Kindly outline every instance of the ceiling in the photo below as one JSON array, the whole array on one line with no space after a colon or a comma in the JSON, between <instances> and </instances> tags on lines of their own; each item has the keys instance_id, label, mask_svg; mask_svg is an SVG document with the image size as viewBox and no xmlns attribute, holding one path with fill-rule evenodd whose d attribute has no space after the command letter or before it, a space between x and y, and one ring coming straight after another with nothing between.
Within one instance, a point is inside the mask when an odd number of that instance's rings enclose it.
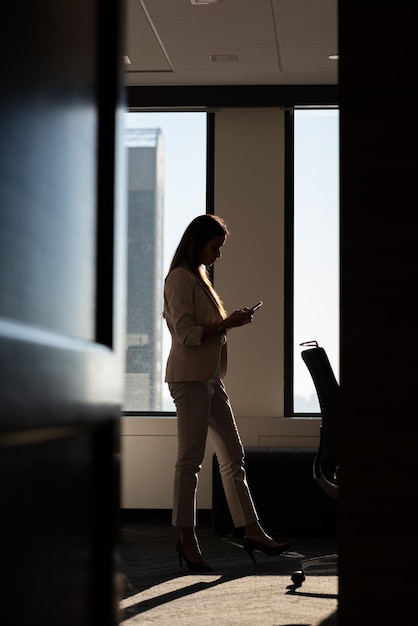
<instances>
[{"instance_id":1,"label":"ceiling","mask_svg":"<svg viewBox=\"0 0 418 626\"><path fill-rule=\"evenodd\" d=\"M126 86L255 85L336 85L338 81L338 62L327 57L337 53L337 0L223 0L217 4L194 6L190 0L126 0L125 53L132 63L124 65ZM234 60L213 62L210 55L233 55Z\"/></svg>"}]
</instances>

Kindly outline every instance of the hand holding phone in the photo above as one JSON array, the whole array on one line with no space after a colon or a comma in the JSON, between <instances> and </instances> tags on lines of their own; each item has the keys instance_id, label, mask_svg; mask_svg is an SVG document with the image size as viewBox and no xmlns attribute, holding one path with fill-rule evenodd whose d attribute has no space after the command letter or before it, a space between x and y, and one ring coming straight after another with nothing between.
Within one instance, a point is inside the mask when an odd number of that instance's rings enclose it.
<instances>
[{"instance_id":1,"label":"hand holding phone","mask_svg":"<svg viewBox=\"0 0 418 626\"><path fill-rule=\"evenodd\" d=\"M263 304L264 303L260 300L259 302L252 307L251 306L250 310L252 314L260 308Z\"/></svg>"}]
</instances>

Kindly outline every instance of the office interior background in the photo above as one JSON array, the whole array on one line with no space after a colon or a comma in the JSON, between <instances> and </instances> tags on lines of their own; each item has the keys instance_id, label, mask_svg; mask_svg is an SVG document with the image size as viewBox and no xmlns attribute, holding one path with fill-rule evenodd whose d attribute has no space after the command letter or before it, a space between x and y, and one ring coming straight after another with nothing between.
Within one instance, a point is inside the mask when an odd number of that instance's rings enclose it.
<instances>
[{"instance_id":1,"label":"office interior background","mask_svg":"<svg viewBox=\"0 0 418 626\"><path fill-rule=\"evenodd\" d=\"M228 80L224 61L215 79L187 65L182 46L170 41L170 33L181 21L190 23L190 10L214 11L207 18L227 29L236 26L237 3L225 1L215 8L175 4L186 16L168 14L165 2L130 2L124 15L121 3L27 3L24 21L17 4L7 1L2 25L1 180L1 428L2 500L5 513L1 520L3 564L10 577L2 610L5 623L22 624L30 617L44 624L94 624L117 623L117 590L114 583L119 507L168 507L171 486L164 475L154 494L147 488L158 466L142 463L151 444L171 459L175 448L174 418L123 415L126 351L125 314L126 238L123 153L124 117L127 108L204 108L217 117L212 131L213 171L208 173L213 196L206 201L225 217L233 232L215 279L229 309L261 298L266 302L244 340L231 334L228 386L244 441L256 445L310 445L318 440L318 417L294 418L285 411L286 334L285 212L286 110L296 105L338 104L340 119L340 321L339 371L343 401L341 413L341 497L339 503L339 624L397 623L409 620L416 610L412 593L399 594L416 555L416 522L413 507L416 480L415 419L412 397L416 379L414 286L416 282L414 208L417 204L415 179L417 122L415 9L404 3L382 9L371 2L309 2L310 12L299 3L256 2L264 17L251 17L251 32L261 36L261 23L286 24L285 30L258 47L260 54L273 50L282 63L275 71L265 60L263 81L255 70L244 86L241 71ZM324 15L337 25L339 61L332 78L323 70L310 81L298 66L285 66L304 52L312 64L318 58L306 45L323 46ZM130 15L138 27L145 18L144 43L127 52L125 45L125 18L133 7L140 15ZM139 82L121 61L127 53L133 65L145 59L157 69L139 68ZM202 507L210 507L210 476L202 474ZM297 40L292 24L306 25L299 33L319 33L320 41ZM22 567L31 579L30 593L18 584ZM249 15L255 3L241 2L242 18ZM248 353L258 367L250 369Z\"/></svg>"}]
</instances>

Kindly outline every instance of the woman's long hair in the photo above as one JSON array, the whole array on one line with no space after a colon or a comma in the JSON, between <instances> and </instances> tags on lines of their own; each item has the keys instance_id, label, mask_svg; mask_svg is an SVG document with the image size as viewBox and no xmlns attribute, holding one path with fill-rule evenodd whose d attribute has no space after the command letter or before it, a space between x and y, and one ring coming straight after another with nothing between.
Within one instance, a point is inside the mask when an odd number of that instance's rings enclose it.
<instances>
[{"instance_id":1,"label":"woman's long hair","mask_svg":"<svg viewBox=\"0 0 418 626\"><path fill-rule=\"evenodd\" d=\"M226 318L226 312L222 302L212 285L208 271L201 263L202 252L207 243L212 239L219 237L225 237L225 241L229 234L227 227L223 219L217 216L209 214L204 214L193 219L184 232L182 237L175 252L170 266L169 273L178 266L183 265L187 266L192 272L196 274L210 292L217 304L222 317Z\"/></svg>"}]
</instances>

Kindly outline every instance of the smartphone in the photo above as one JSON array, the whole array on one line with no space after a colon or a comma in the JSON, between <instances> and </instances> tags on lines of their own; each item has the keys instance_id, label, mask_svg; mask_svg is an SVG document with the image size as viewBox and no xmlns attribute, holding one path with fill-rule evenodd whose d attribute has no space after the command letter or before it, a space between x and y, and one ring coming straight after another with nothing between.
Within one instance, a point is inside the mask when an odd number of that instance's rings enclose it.
<instances>
[{"instance_id":1,"label":"smartphone","mask_svg":"<svg viewBox=\"0 0 418 626\"><path fill-rule=\"evenodd\" d=\"M260 300L259 302L252 307L250 309L252 313L253 313L259 309L263 304L264 303Z\"/></svg>"}]
</instances>

